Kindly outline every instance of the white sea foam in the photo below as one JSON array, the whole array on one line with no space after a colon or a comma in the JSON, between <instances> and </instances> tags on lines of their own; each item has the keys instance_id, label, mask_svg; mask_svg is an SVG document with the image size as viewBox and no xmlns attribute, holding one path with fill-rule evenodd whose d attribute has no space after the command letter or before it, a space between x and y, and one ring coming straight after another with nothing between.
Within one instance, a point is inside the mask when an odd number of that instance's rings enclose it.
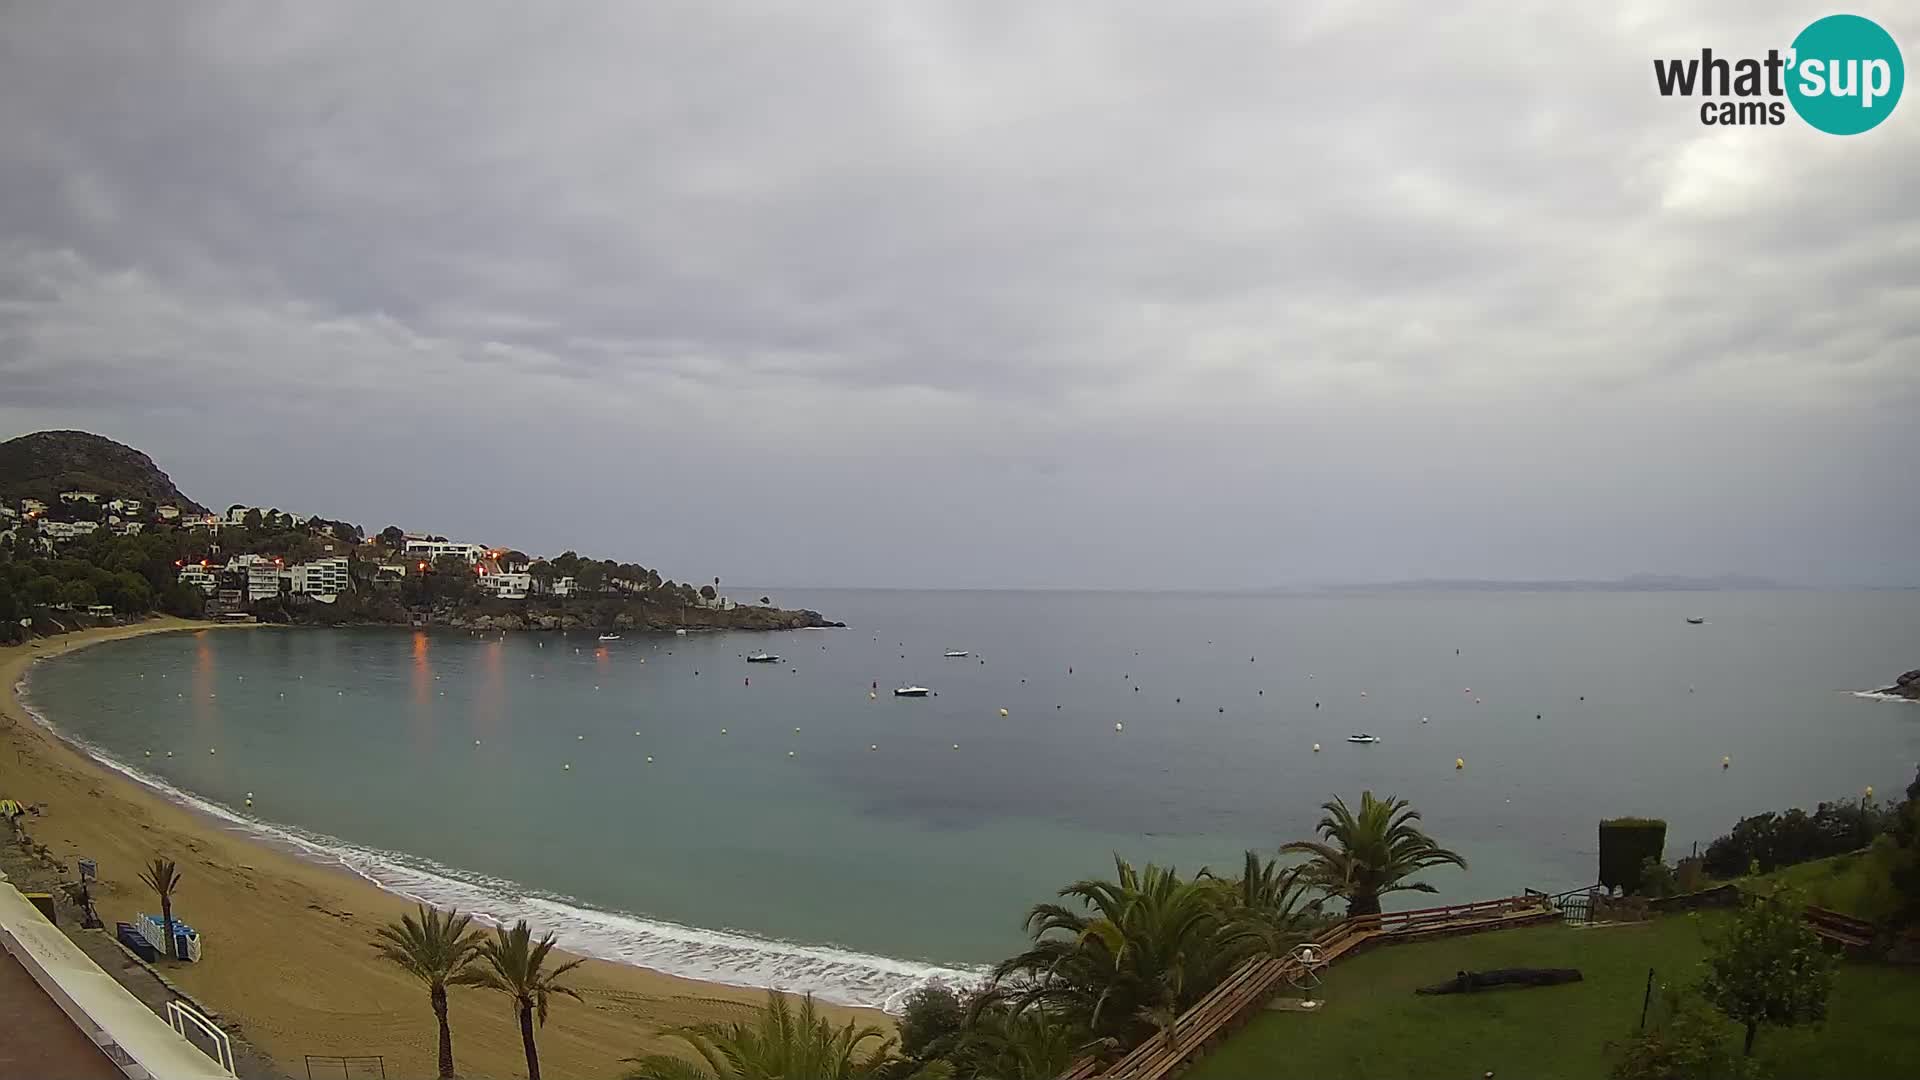
<instances>
[{"instance_id":1,"label":"white sea foam","mask_svg":"<svg viewBox=\"0 0 1920 1080\"><path fill-rule=\"evenodd\" d=\"M319 863L341 866L385 890L414 901L472 912L483 922L509 922L523 918L542 931L553 931L564 948L577 954L726 985L810 993L825 1001L897 1011L911 991L933 983L964 987L982 981L984 971L899 960L828 946L792 943L729 930L711 930L586 906L575 898L542 893L515 882L448 867L417 856L371 848L294 827L263 822L186 791L119 760L97 746L62 732L28 701L24 679L15 686L16 695L36 722L110 769L233 828Z\"/></svg>"},{"instance_id":2,"label":"white sea foam","mask_svg":"<svg viewBox=\"0 0 1920 1080\"><path fill-rule=\"evenodd\" d=\"M1851 696L1872 700L1913 705L1920 705L1920 700L1903 697L1878 691L1851 691Z\"/></svg>"}]
</instances>

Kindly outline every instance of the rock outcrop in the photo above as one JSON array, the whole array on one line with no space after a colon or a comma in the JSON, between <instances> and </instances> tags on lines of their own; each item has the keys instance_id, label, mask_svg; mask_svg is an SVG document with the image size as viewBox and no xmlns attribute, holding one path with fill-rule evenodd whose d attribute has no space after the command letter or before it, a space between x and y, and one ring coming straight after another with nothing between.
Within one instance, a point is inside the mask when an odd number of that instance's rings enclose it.
<instances>
[{"instance_id":1,"label":"rock outcrop","mask_svg":"<svg viewBox=\"0 0 1920 1080\"><path fill-rule=\"evenodd\" d=\"M1894 684L1877 692L1903 698L1910 700L1920 701L1920 668L1906 672L1897 678Z\"/></svg>"}]
</instances>

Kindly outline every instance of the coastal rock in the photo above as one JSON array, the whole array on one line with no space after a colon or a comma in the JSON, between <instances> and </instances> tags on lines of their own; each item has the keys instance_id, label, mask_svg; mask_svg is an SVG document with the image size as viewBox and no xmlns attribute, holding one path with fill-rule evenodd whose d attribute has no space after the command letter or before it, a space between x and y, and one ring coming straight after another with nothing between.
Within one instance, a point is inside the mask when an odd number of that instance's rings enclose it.
<instances>
[{"instance_id":1,"label":"coastal rock","mask_svg":"<svg viewBox=\"0 0 1920 1080\"><path fill-rule=\"evenodd\" d=\"M1920 701L1920 669L1914 669L1898 677L1893 685L1882 689L1877 693L1913 700Z\"/></svg>"}]
</instances>

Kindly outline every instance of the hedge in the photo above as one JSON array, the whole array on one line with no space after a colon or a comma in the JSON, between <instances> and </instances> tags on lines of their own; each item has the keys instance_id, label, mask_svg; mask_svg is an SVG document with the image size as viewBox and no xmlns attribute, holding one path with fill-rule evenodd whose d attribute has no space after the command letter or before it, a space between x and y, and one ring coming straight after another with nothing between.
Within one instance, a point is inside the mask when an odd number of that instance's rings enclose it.
<instances>
[{"instance_id":1,"label":"hedge","mask_svg":"<svg viewBox=\"0 0 1920 1080\"><path fill-rule=\"evenodd\" d=\"M1599 882L1607 887L1619 886L1626 894L1632 894L1640 888L1643 865L1648 858L1663 862L1667 824L1664 820L1624 817L1599 822Z\"/></svg>"}]
</instances>

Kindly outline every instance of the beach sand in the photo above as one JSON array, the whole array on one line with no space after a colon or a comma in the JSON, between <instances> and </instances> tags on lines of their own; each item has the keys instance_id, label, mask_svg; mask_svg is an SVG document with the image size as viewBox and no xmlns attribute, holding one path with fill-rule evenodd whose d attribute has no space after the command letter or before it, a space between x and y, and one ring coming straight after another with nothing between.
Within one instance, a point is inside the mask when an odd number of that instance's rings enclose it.
<instances>
[{"instance_id":1,"label":"beach sand","mask_svg":"<svg viewBox=\"0 0 1920 1080\"><path fill-rule=\"evenodd\" d=\"M424 988L375 955L370 943L375 928L413 909L411 904L339 868L310 862L237 833L99 765L36 725L14 690L33 660L107 640L165 631L243 632L173 619L156 619L137 626L95 629L0 649L0 795L47 806L44 816L30 820L33 837L63 859L87 856L99 863L98 911L109 926L158 907L153 895L137 878L141 867L155 855L174 858L185 875L174 910L202 933L206 946L202 963L164 966L167 976L222 1016L290 1076L305 1076L302 1055L382 1055L389 1077L434 1076L437 1032ZM657 1036L664 1026L741 1016L742 1006L762 1002L765 992L694 981L621 964L589 959L572 979L585 1001L556 998L549 1022L538 1034L543 1074L570 1079L619 1076L623 1057L681 1045ZM527 1075L520 1038L509 999L495 992L458 987L451 993L451 1022L458 1070L465 1077L509 1078ZM878 1011L828 1007L837 1022L855 1019L893 1029Z\"/></svg>"}]
</instances>

